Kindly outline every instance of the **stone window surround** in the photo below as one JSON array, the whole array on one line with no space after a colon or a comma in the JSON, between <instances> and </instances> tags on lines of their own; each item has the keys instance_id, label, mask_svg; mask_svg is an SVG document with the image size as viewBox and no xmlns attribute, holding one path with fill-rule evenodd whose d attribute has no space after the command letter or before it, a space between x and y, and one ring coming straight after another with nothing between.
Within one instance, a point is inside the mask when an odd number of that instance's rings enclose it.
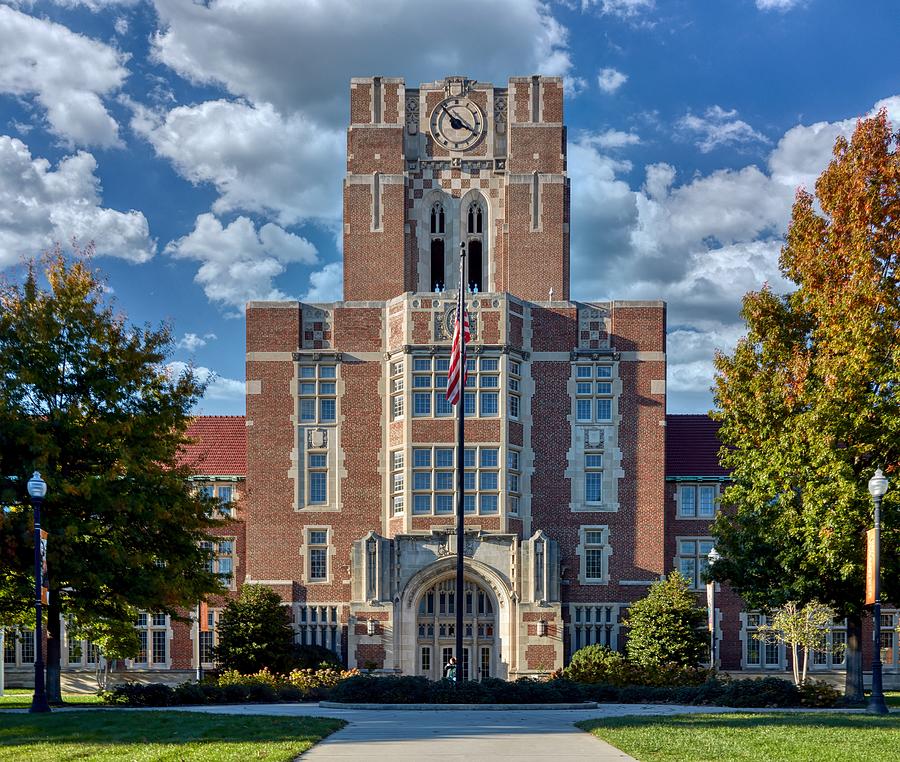
<instances>
[{"instance_id":1,"label":"stone window surround","mask_svg":"<svg viewBox=\"0 0 900 762\"><path fill-rule=\"evenodd\" d=\"M714 538L708 535L679 535L675 537L675 555L673 558L673 569L680 571L680 558L689 556L681 555L681 541L698 543L703 542L714 543ZM688 580L690 584L690 588L695 591L705 590L706 586L700 579L705 567L702 567L701 558L698 544L698 553L692 557L697 560L697 568L695 572L697 579L697 584L695 585L693 580ZM720 586L717 582L716 587L716 591L720 591Z\"/></svg>"},{"instance_id":2,"label":"stone window surround","mask_svg":"<svg viewBox=\"0 0 900 762\"><path fill-rule=\"evenodd\" d=\"M153 613L142 611L138 614L145 614L147 618L147 625L143 627L135 625L136 629L147 632L147 662L139 662L133 659L126 660L126 668L137 671L171 668L173 632L170 615L165 615L165 627L152 624ZM164 663L153 661L153 639L151 634L156 631L166 631L166 659Z\"/></svg>"},{"instance_id":3,"label":"stone window surround","mask_svg":"<svg viewBox=\"0 0 900 762\"><path fill-rule=\"evenodd\" d=\"M331 525L308 525L303 528L303 542L300 549L300 554L303 559L301 570L301 580L304 585L320 585L331 584L333 580L334 568L333 558L336 552L333 540L333 529ZM310 534L314 531L326 531L326 577L322 579L310 579L310 555L308 551L310 547ZM314 547L323 547L317 543Z\"/></svg>"},{"instance_id":4,"label":"stone window surround","mask_svg":"<svg viewBox=\"0 0 900 762\"><path fill-rule=\"evenodd\" d=\"M741 670L750 670L783 671L787 666L785 645L781 642L776 645L778 652L778 664L765 664L764 651L766 644L761 641L757 641L760 649L760 664L748 664L748 644L757 628L748 624L748 616L760 614L758 612L741 612L739 616L740 624L741 656Z\"/></svg>"},{"instance_id":5,"label":"stone window surround","mask_svg":"<svg viewBox=\"0 0 900 762\"><path fill-rule=\"evenodd\" d=\"M614 554L610 541L609 525L595 525L591 524L579 526L579 542L575 550L579 560L579 569L578 580L580 585L608 585L610 581L609 568L609 559ZM603 543L599 546L602 551L602 562L603 576L599 578L587 578L586 573L586 562L588 545L586 541L586 535L587 531L602 532ZM595 549L598 545L591 543L591 549Z\"/></svg>"}]
</instances>

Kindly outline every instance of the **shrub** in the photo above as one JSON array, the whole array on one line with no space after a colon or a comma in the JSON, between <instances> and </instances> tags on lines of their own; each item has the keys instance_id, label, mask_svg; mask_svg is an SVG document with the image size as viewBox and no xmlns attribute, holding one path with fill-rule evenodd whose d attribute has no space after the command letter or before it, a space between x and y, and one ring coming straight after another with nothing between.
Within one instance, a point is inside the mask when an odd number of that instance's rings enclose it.
<instances>
[{"instance_id":1,"label":"shrub","mask_svg":"<svg viewBox=\"0 0 900 762\"><path fill-rule=\"evenodd\" d=\"M629 628L627 647L628 660L635 664L651 668L669 664L693 667L699 663L706 651L706 638L700 628L705 619L705 610L698 607L688 582L679 572L673 571L667 579L654 583L646 596L632 605L627 613L626 624Z\"/></svg>"},{"instance_id":2,"label":"shrub","mask_svg":"<svg viewBox=\"0 0 900 762\"><path fill-rule=\"evenodd\" d=\"M633 682L630 666L623 655L606 646L596 645L590 645L580 649L573 654L570 663L563 671L563 677L573 681L590 684L599 683L621 686L627 685Z\"/></svg>"},{"instance_id":3,"label":"shrub","mask_svg":"<svg viewBox=\"0 0 900 762\"><path fill-rule=\"evenodd\" d=\"M263 682L257 682L249 684L247 693L248 701L260 703L275 703L278 699L278 692L275 687Z\"/></svg>"},{"instance_id":4,"label":"shrub","mask_svg":"<svg viewBox=\"0 0 900 762\"><path fill-rule=\"evenodd\" d=\"M334 652L322 646L316 645L295 645L292 654L292 669L326 669L331 668L339 670L343 669L343 664Z\"/></svg>"},{"instance_id":5,"label":"shrub","mask_svg":"<svg viewBox=\"0 0 900 762\"><path fill-rule=\"evenodd\" d=\"M231 682L222 686L222 693L225 703L242 703L246 702L249 696L250 687L249 684L240 682Z\"/></svg>"},{"instance_id":6,"label":"shrub","mask_svg":"<svg viewBox=\"0 0 900 762\"><path fill-rule=\"evenodd\" d=\"M842 694L832 686L823 681L812 680L808 680L800 686L800 702L802 706L811 707L833 707L842 702Z\"/></svg>"},{"instance_id":7,"label":"shrub","mask_svg":"<svg viewBox=\"0 0 900 762\"><path fill-rule=\"evenodd\" d=\"M725 684L723 694L718 700L719 705L735 707L782 707L799 706L801 697L800 690L790 682L779 678L768 677L753 679L741 679L732 681Z\"/></svg>"},{"instance_id":8,"label":"shrub","mask_svg":"<svg viewBox=\"0 0 900 762\"><path fill-rule=\"evenodd\" d=\"M159 683L144 684L136 683L125 683L114 686L112 690L101 693L104 703L115 705L157 707L174 705L175 701L175 691L169 686Z\"/></svg>"},{"instance_id":9,"label":"shrub","mask_svg":"<svg viewBox=\"0 0 900 762\"><path fill-rule=\"evenodd\" d=\"M578 650L573 655L570 663L562 672L562 677L572 681L589 684L602 684L621 687L630 686L644 686L671 687L701 685L714 677L715 672L693 666L684 666L673 663L666 663L649 666L634 663L621 654L610 649L606 646L592 645Z\"/></svg>"},{"instance_id":10,"label":"shrub","mask_svg":"<svg viewBox=\"0 0 900 762\"><path fill-rule=\"evenodd\" d=\"M277 593L260 585L246 584L242 587L238 600L230 601L221 613L217 628L219 640L214 652L216 660L224 670L236 670L243 674L253 674L264 668L283 674L289 671L295 660L295 650L289 614Z\"/></svg>"},{"instance_id":11,"label":"shrub","mask_svg":"<svg viewBox=\"0 0 900 762\"><path fill-rule=\"evenodd\" d=\"M278 690L278 697L281 701L288 702L298 702L303 700L304 696L303 692L298 688L292 685L283 685Z\"/></svg>"},{"instance_id":12,"label":"shrub","mask_svg":"<svg viewBox=\"0 0 900 762\"><path fill-rule=\"evenodd\" d=\"M207 703L207 696L202 685L196 683L186 682L177 686L173 692L173 704L178 705L192 705L197 704L201 705Z\"/></svg>"}]
</instances>

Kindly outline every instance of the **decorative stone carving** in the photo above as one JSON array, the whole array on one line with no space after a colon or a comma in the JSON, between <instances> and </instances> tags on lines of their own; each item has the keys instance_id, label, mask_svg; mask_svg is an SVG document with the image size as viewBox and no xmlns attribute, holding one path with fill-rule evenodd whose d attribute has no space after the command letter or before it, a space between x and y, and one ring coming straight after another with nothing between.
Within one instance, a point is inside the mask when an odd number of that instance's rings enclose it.
<instances>
[{"instance_id":1,"label":"decorative stone carving","mask_svg":"<svg viewBox=\"0 0 900 762\"><path fill-rule=\"evenodd\" d=\"M448 341L452 340L453 333L456 316L456 300L437 306L440 308L434 314L434 341ZM477 341L478 329L478 323L477 314L471 304L467 306L469 319L470 333L473 341Z\"/></svg>"},{"instance_id":2,"label":"decorative stone carving","mask_svg":"<svg viewBox=\"0 0 900 762\"><path fill-rule=\"evenodd\" d=\"M407 130L410 135L414 135L418 132L419 116L419 100L418 91L413 94L406 95L405 112L405 121Z\"/></svg>"},{"instance_id":3,"label":"decorative stone carving","mask_svg":"<svg viewBox=\"0 0 900 762\"><path fill-rule=\"evenodd\" d=\"M307 430L307 447L310 449L321 449L327 447L328 439L328 433L326 429L322 428L317 428Z\"/></svg>"}]
</instances>

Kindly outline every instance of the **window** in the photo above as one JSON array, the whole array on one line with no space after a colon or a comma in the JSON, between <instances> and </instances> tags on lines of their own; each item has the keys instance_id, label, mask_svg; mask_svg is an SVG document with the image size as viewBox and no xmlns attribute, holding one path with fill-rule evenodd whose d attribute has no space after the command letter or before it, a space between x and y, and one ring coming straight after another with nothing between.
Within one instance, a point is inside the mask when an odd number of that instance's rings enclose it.
<instances>
[{"instance_id":1,"label":"window","mask_svg":"<svg viewBox=\"0 0 900 762\"><path fill-rule=\"evenodd\" d=\"M403 450L392 451L390 456L391 470L391 499L392 513L395 515L404 513L404 487L405 481L404 458L404 454Z\"/></svg>"},{"instance_id":2,"label":"window","mask_svg":"<svg viewBox=\"0 0 900 762\"><path fill-rule=\"evenodd\" d=\"M214 654L213 650L216 643L216 627L218 619L218 611L211 609L207 609L206 614L206 629L199 632L199 645L200 659L201 663L210 664L214 663Z\"/></svg>"},{"instance_id":3,"label":"window","mask_svg":"<svg viewBox=\"0 0 900 762\"><path fill-rule=\"evenodd\" d=\"M413 357L412 394L413 416L418 417L449 417L453 415L453 407L446 399L449 365L449 357ZM477 415L483 417L496 417L499 412L499 366L497 357L484 357L479 360L472 358L467 360L467 380L464 395L464 413L468 418ZM392 382L392 388L396 393L392 398L392 418L396 419L403 416L402 386L393 385L395 378Z\"/></svg>"},{"instance_id":4,"label":"window","mask_svg":"<svg viewBox=\"0 0 900 762\"><path fill-rule=\"evenodd\" d=\"M590 504L602 504L602 478L603 474L602 457L602 453L598 452L585 452L585 501Z\"/></svg>"},{"instance_id":5,"label":"window","mask_svg":"<svg viewBox=\"0 0 900 762\"><path fill-rule=\"evenodd\" d=\"M679 489L678 504L678 518L714 518L716 509L717 486L713 485L681 485Z\"/></svg>"},{"instance_id":6,"label":"window","mask_svg":"<svg viewBox=\"0 0 900 762\"><path fill-rule=\"evenodd\" d=\"M620 605L607 603L580 604L570 603L568 607L569 611L569 623L570 647L572 653L588 645L604 645L615 651L618 647Z\"/></svg>"},{"instance_id":7,"label":"window","mask_svg":"<svg viewBox=\"0 0 900 762\"><path fill-rule=\"evenodd\" d=\"M201 546L209 555L207 562L207 568L210 573L218 575L223 585L233 588L234 584L233 574L235 566L235 538L227 538L216 542L206 541L201 542Z\"/></svg>"},{"instance_id":8,"label":"window","mask_svg":"<svg viewBox=\"0 0 900 762\"><path fill-rule=\"evenodd\" d=\"M300 419L301 423L334 423L336 419L336 365L301 365L299 371Z\"/></svg>"},{"instance_id":9,"label":"window","mask_svg":"<svg viewBox=\"0 0 900 762\"><path fill-rule=\"evenodd\" d=\"M612 365L577 364L575 368L576 383L575 420L580 423L612 423L613 411L613 394L611 380L593 380L597 379L612 379Z\"/></svg>"},{"instance_id":10,"label":"window","mask_svg":"<svg viewBox=\"0 0 900 762\"><path fill-rule=\"evenodd\" d=\"M414 447L412 453L413 458L412 467L413 515L440 515L453 514L455 509L455 449L448 447ZM464 509L468 514L477 512L487 515L496 514L499 510L499 449L495 446L483 446L475 448L467 448L464 452L464 485L466 491Z\"/></svg>"},{"instance_id":11,"label":"window","mask_svg":"<svg viewBox=\"0 0 900 762\"><path fill-rule=\"evenodd\" d=\"M605 549L604 532L596 530L587 530L585 533L585 575L589 580L605 579L604 569Z\"/></svg>"},{"instance_id":12,"label":"window","mask_svg":"<svg viewBox=\"0 0 900 762\"><path fill-rule=\"evenodd\" d=\"M508 508L509 513L514 514L519 514L521 495L521 454L518 450L510 449L507 452L507 486Z\"/></svg>"},{"instance_id":13,"label":"window","mask_svg":"<svg viewBox=\"0 0 900 762\"><path fill-rule=\"evenodd\" d=\"M169 636L167 624L167 615L163 613L153 613L139 612L136 624L140 646L135 663L142 666L159 666L168 664L168 648Z\"/></svg>"},{"instance_id":14,"label":"window","mask_svg":"<svg viewBox=\"0 0 900 762\"><path fill-rule=\"evenodd\" d=\"M445 266L444 256L445 248L445 212L442 204L438 202L432 206L430 217L431 249L431 258L430 291L437 292L444 290Z\"/></svg>"},{"instance_id":15,"label":"window","mask_svg":"<svg viewBox=\"0 0 900 762\"><path fill-rule=\"evenodd\" d=\"M608 560L611 552L608 527L602 526L581 526L579 536L581 541L576 552L580 555L580 581L584 584L606 584L609 578L608 569Z\"/></svg>"},{"instance_id":16,"label":"window","mask_svg":"<svg viewBox=\"0 0 900 762\"><path fill-rule=\"evenodd\" d=\"M326 581L328 577L328 529L309 529L307 535L308 575L308 580L312 582L317 581Z\"/></svg>"},{"instance_id":17,"label":"window","mask_svg":"<svg viewBox=\"0 0 900 762\"><path fill-rule=\"evenodd\" d=\"M339 614L342 604L330 604L304 605L297 606L297 613L296 642L301 645L318 645L329 649L340 657L341 651L341 624Z\"/></svg>"},{"instance_id":18,"label":"window","mask_svg":"<svg viewBox=\"0 0 900 762\"><path fill-rule=\"evenodd\" d=\"M420 673L426 675L430 674L431 668L431 648L425 645L421 650Z\"/></svg>"},{"instance_id":19,"label":"window","mask_svg":"<svg viewBox=\"0 0 900 762\"><path fill-rule=\"evenodd\" d=\"M776 642L764 641L758 638L758 628L762 625L771 625L771 618L762 614L752 612L741 616L745 619L745 626L742 630L741 635L744 647L744 668L780 668L782 664L782 646Z\"/></svg>"},{"instance_id":20,"label":"window","mask_svg":"<svg viewBox=\"0 0 900 762\"><path fill-rule=\"evenodd\" d=\"M391 403L391 420L403 419L404 413L404 390L405 386L404 369L404 360L390 361L390 373L391 377L390 381Z\"/></svg>"},{"instance_id":21,"label":"window","mask_svg":"<svg viewBox=\"0 0 900 762\"><path fill-rule=\"evenodd\" d=\"M695 590L706 586L703 577L708 566L708 556L714 545L712 538L677 538L678 555L677 560L677 568Z\"/></svg>"},{"instance_id":22,"label":"window","mask_svg":"<svg viewBox=\"0 0 900 762\"><path fill-rule=\"evenodd\" d=\"M235 491L233 485L213 484L202 484L197 489L198 493L207 498L218 500L218 512L221 517L233 517L234 513L234 495ZM212 515L212 509L210 509L210 515Z\"/></svg>"},{"instance_id":23,"label":"window","mask_svg":"<svg viewBox=\"0 0 900 762\"><path fill-rule=\"evenodd\" d=\"M327 477L327 453L323 452L308 452L307 456L308 504L319 505L327 504L328 500Z\"/></svg>"}]
</instances>

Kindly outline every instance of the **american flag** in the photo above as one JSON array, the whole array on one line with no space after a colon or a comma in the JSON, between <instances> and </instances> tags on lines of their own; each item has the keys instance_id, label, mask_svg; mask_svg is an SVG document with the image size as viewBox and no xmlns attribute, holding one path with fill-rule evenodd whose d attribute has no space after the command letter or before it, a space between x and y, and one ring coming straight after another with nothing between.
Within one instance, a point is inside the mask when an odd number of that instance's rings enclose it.
<instances>
[{"instance_id":1,"label":"american flag","mask_svg":"<svg viewBox=\"0 0 900 762\"><path fill-rule=\"evenodd\" d=\"M465 308L464 289L460 288L455 320L448 376L446 398L452 405L460 404L463 390L467 378L466 355L466 343L471 340L469 321Z\"/></svg>"}]
</instances>

